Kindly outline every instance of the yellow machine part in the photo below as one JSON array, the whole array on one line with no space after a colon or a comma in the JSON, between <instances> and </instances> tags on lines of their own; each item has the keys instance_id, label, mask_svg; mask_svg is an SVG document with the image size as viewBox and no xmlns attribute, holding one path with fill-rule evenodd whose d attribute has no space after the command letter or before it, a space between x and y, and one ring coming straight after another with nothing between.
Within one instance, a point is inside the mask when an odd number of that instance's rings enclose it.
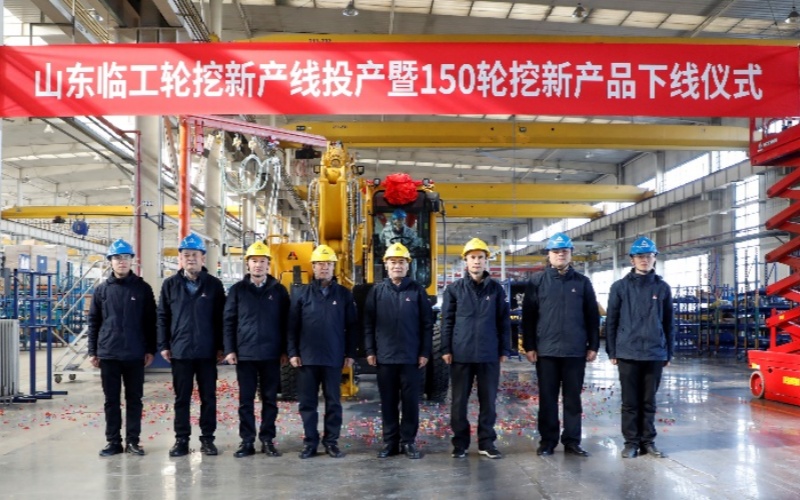
<instances>
[{"instance_id":1,"label":"yellow machine part","mask_svg":"<svg viewBox=\"0 0 800 500\"><path fill-rule=\"evenodd\" d=\"M279 243L273 243L269 245L273 257L271 261L270 274L274 275L289 291L292 287L295 266L300 266L301 272L302 283L307 284L311 282L313 275L310 258L314 245L312 242L291 243L283 242Z\"/></svg>"},{"instance_id":2,"label":"yellow machine part","mask_svg":"<svg viewBox=\"0 0 800 500\"><path fill-rule=\"evenodd\" d=\"M359 388L355 380L354 370L351 366L347 368L343 368L340 389L341 396L346 397L350 397L354 396L359 392Z\"/></svg>"},{"instance_id":3,"label":"yellow machine part","mask_svg":"<svg viewBox=\"0 0 800 500\"><path fill-rule=\"evenodd\" d=\"M313 272L311 266L311 254L314 248L313 242L290 243L281 242L269 244L272 255L270 274L276 277L289 291L293 283L295 266L300 266L302 283L307 285L313 278ZM353 368L344 368L342 372L342 378L340 390L343 397L355 396L359 391L355 379Z\"/></svg>"}]
</instances>

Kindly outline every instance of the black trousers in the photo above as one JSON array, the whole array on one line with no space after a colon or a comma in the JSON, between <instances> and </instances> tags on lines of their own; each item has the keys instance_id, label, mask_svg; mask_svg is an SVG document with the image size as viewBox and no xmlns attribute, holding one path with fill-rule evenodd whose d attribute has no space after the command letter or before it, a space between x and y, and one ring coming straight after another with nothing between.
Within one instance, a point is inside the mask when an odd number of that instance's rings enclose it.
<instances>
[{"instance_id":1,"label":"black trousers","mask_svg":"<svg viewBox=\"0 0 800 500\"><path fill-rule=\"evenodd\" d=\"M297 384L299 411L303 422L304 432L304 445L319 446L320 436L317 427L319 418L317 409L319 388L322 387L323 394L325 401L324 432L322 438L322 442L324 446L336 445L339 438L342 422L342 407L340 401L340 388L342 368L325 366L305 366L298 367Z\"/></svg>"},{"instance_id":2,"label":"black trousers","mask_svg":"<svg viewBox=\"0 0 800 500\"><path fill-rule=\"evenodd\" d=\"M104 409L106 424L106 438L107 442L121 443L121 427L122 423L121 400L121 385L125 385L126 431L126 442L138 444L140 439L143 404L142 403L144 378L144 358L138 360L128 361L100 359L100 364L102 388L105 396Z\"/></svg>"},{"instance_id":3,"label":"black trousers","mask_svg":"<svg viewBox=\"0 0 800 500\"><path fill-rule=\"evenodd\" d=\"M496 397L499 384L500 366L499 361L490 363L459 363L455 362L450 365L451 373L452 398L451 415L451 427L454 435L452 439L453 446L467 449L470 444L470 424L468 418L468 404L474 381L477 381L477 386L479 405L478 428L478 439L479 449L490 449L497 437L494 427L496 420Z\"/></svg>"},{"instance_id":4,"label":"black trousers","mask_svg":"<svg viewBox=\"0 0 800 500\"><path fill-rule=\"evenodd\" d=\"M174 426L176 438L181 439L187 439L191 436L190 414L191 402L194 380L196 378L201 405L199 422L201 431L201 440L213 440L217 424L216 415L216 388L217 372L216 359L172 359L171 363L175 396L175 419Z\"/></svg>"},{"instance_id":5,"label":"black trousers","mask_svg":"<svg viewBox=\"0 0 800 500\"><path fill-rule=\"evenodd\" d=\"M622 406L621 413L621 428L626 444L640 445L653 444L657 434L654 422L656 410L656 394L660 385L664 363L664 361L642 361L618 359L619 376L621 387Z\"/></svg>"},{"instance_id":6,"label":"black trousers","mask_svg":"<svg viewBox=\"0 0 800 500\"><path fill-rule=\"evenodd\" d=\"M256 433L256 427L254 411L254 403L257 387L259 387L262 406L260 427L257 438L261 441L272 441L276 436L276 429L275 422L278 414L277 393L280 380L280 360L240 361L236 364L237 379L239 386L239 435L243 442L255 443Z\"/></svg>"},{"instance_id":7,"label":"black trousers","mask_svg":"<svg viewBox=\"0 0 800 500\"><path fill-rule=\"evenodd\" d=\"M538 426L542 443L552 446L558 445L559 439L558 399L561 392L563 403L563 432L560 439L563 444L580 444L582 431L582 411L581 394L584 380L586 361L584 357L547 357L539 356L536 365L540 397L538 417Z\"/></svg>"},{"instance_id":8,"label":"black trousers","mask_svg":"<svg viewBox=\"0 0 800 500\"><path fill-rule=\"evenodd\" d=\"M415 442L419 425L419 401L421 377L421 371L417 364L379 364L377 372L377 379L381 402L381 409L383 424L383 441L387 444L411 444ZM400 419L400 413L402 407L402 423Z\"/></svg>"}]
</instances>

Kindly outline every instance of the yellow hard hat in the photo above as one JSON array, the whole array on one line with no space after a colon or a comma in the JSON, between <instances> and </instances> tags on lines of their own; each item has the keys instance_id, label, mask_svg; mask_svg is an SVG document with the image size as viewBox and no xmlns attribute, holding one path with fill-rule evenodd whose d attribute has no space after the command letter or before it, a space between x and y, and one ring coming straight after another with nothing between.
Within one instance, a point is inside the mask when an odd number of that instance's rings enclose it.
<instances>
[{"instance_id":1,"label":"yellow hard hat","mask_svg":"<svg viewBox=\"0 0 800 500\"><path fill-rule=\"evenodd\" d=\"M461 254L462 258L466 258L467 254L472 251L479 250L485 252L488 259L490 252L489 247L485 242L478 238L474 238L467 242Z\"/></svg>"},{"instance_id":2,"label":"yellow hard hat","mask_svg":"<svg viewBox=\"0 0 800 500\"><path fill-rule=\"evenodd\" d=\"M410 262L412 259L409 250L405 246L400 243L394 243L388 247L383 258L384 262L391 258L403 258Z\"/></svg>"},{"instance_id":3,"label":"yellow hard hat","mask_svg":"<svg viewBox=\"0 0 800 500\"><path fill-rule=\"evenodd\" d=\"M266 257L271 260L271 253L269 247L261 241L257 241L249 246L246 252L245 256L245 260L247 260L251 257L256 256L261 256Z\"/></svg>"},{"instance_id":4,"label":"yellow hard hat","mask_svg":"<svg viewBox=\"0 0 800 500\"><path fill-rule=\"evenodd\" d=\"M333 249L328 246L323 244L316 247L313 251L311 255L311 262L337 262L338 259Z\"/></svg>"}]
</instances>

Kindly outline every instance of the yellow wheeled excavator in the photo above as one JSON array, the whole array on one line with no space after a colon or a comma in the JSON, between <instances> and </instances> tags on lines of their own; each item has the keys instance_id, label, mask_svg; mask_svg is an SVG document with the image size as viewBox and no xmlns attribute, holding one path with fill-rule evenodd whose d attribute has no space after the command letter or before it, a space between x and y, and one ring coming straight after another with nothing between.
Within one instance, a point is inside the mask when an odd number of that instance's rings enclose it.
<instances>
[{"instance_id":1,"label":"yellow wheeled excavator","mask_svg":"<svg viewBox=\"0 0 800 500\"><path fill-rule=\"evenodd\" d=\"M436 302L437 274L437 217L442 213L442 205L433 183L428 180L414 180L405 174L394 174L384 179L377 178L367 179L363 168L357 164L344 145L338 142L330 142L322 157L317 175L308 185L308 209L315 241L300 242L269 242L272 255L272 273L290 290L308 284L313 277L310 258L313 248L319 244L329 245L336 253L338 260L335 274L338 282L352 290L360 312L370 288L385 277L382 258L388 245L399 241L409 248L413 257L409 275L425 287L432 302ZM422 389L429 400L442 401L446 395L449 377L448 367L441 359L438 325L434 332L434 359L427 366ZM354 396L358 391L358 369L366 369L363 335L359 328L358 357L356 367L343 369L341 392L342 396ZM294 368L284 366L281 383L284 400L296 398Z\"/></svg>"}]
</instances>

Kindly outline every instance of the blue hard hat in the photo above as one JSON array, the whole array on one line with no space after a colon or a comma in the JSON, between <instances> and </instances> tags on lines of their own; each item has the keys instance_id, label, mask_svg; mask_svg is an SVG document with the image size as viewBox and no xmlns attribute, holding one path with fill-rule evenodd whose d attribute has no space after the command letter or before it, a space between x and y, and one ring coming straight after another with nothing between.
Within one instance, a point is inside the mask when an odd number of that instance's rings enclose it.
<instances>
[{"instance_id":1,"label":"blue hard hat","mask_svg":"<svg viewBox=\"0 0 800 500\"><path fill-rule=\"evenodd\" d=\"M135 257L135 253L133 247L127 242L120 238L113 242L109 247L107 253L106 258L110 260L114 255L129 254Z\"/></svg>"},{"instance_id":2,"label":"blue hard hat","mask_svg":"<svg viewBox=\"0 0 800 500\"><path fill-rule=\"evenodd\" d=\"M194 250L201 251L204 255L206 252L206 246L204 240L195 234L191 233L184 238L180 243L178 249L179 252L183 250Z\"/></svg>"},{"instance_id":3,"label":"blue hard hat","mask_svg":"<svg viewBox=\"0 0 800 500\"><path fill-rule=\"evenodd\" d=\"M631 247L629 255L631 256L636 255L651 253L657 255L658 253L656 245L652 240L646 237L642 236L634 241Z\"/></svg>"},{"instance_id":4,"label":"blue hard hat","mask_svg":"<svg viewBox=\"0 0 800 500\"><path fill-rule=\"evenodd\" d=\"M566 234L559 232L550 237L547 243L545 248L546 250L561 249L574 249L572 241Z\"/></svg>"},{"instance_id":5,"label":"blue hard hat","mask_svg":"<svg viewBox=\"0 0 800 500\"><path fill-rule=\"evenodd\" d=\"M393 220L403 219L407 217L407 216L406 212L402 209L397 209L393 212L392 217Z\"/></svg>"}]
</instances>

